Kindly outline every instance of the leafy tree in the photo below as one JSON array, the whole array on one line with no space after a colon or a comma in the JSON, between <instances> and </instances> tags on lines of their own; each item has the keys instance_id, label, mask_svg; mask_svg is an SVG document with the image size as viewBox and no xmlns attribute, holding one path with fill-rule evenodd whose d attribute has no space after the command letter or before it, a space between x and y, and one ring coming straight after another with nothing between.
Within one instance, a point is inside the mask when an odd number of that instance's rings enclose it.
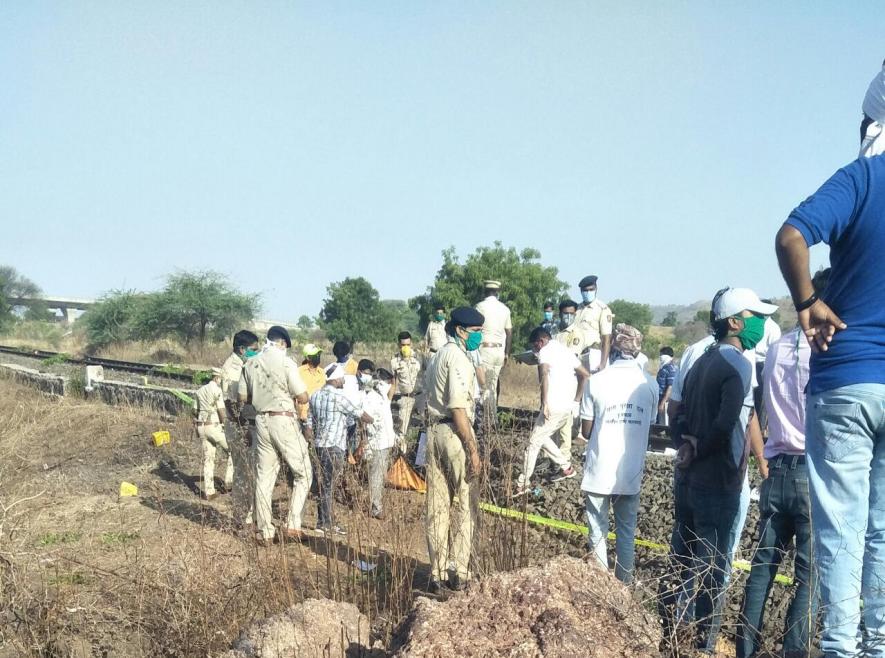
<instances>
[{"instance_id":1,"label":"leafy tree","mask_svg":"<svg viewBox=\"0 0 885 658\"><path fill-rule=\"evenodd\" d=\"M709 334L709 329L708 318L703 321L696 320L688 323L682 323L676 326L674 330L674 339L679 343L688 345L697 341L703 338Z\"/></svg>"},{"instance_id":2,"label":"leafy tree","mask_svg":"<svg viewBox=\"0 0 885 658\"><path fill-rule=\"evenodd\" d=\"M614 323L626 323L636 328L644 334L646 333L652 322L653 314L649 305L617 299L608 304L615 318Z\"/></svg>"},{"instance_id":3,"label":"leafy tree","mask_svg":"<svg viewBox=\"0 0 885 658\"><path fill-rule=\"evenodd\" d=\"M404 331L408 331L416 337L419 333L419 318L418 314L406 301L400 300L382 300L382 304L390 311L394 319L394 334ZM387 340L395 340L397 336L391 335Z\"/></svg>"},{"instance_id":4,"label":"leafy tree","mask_svg":"<svg viewBox=\"0 0 885 658\"><path fill-rule=\"evenodd\" d=\"M37 284L22 275L14 268L10 266L0 266L0 329L5 329L11 326L16 320L14 312L16 305L16 300L23 298L32 298L41 295L41 289Z\"/></svg>"},{"instance_id":5,"label":"leafy tree","mask_svg":"<svg viewBox=\"0 0 885 658\"><path fill-rule=\"evenodd\" d=\"M667 313L662 321L662 326L671 327L675 327L678 323L678 319L676 311L671 311Z\"/></svg>"},{"instance_id":6,"label":"leafy tree","mask_svg":"<svg viewBox=\"0 0 885 658\"><path fill-rule=\"evenodd\" d=\"M136 319L138 337L149 339L171 336L180 339L186 346L196 339L201 348L209 335L218 340L231 335L244 324L249 322L260 309L257 296L242 293L232 286L224 275L210 271L183 272L169 276L163 290L148 296Z\"/></svg>"},{"instance_id":7,"label":"leafy tree","mask_svg":"<svg viewBox=\"0 0 885 658\"><path fill-rule=\"evenodd\" d=\"M85 325L87 338L91 347L96 348L135 339L139 336L137 321L149 295L132 291L115 290L105 294L94 306L85 312L81 319Z\"/></svg>"},{"instance_id":8,"label":"leafy tree","mask_svg":"<svg viewBox=\"0 0 885 658\"><path fill-rule=\"evenodd\" d=\"M319 324L331 341L344 340L351 342L370 342L389 341L396 330L396 313L381 301L377 290L363 277L357 277L330 284L327 289L327 297L324 302L318 318Z\"/></svg>"},{"instance_id":9,"label":"leafy tree","mask_svg":"<svg viewBox=\"0 0 885 658\"><path fill-rule=\"evenodd\" d=\"M411 299L408 304L417 312L422 330L426 327L433 312L433 303L442 303L449 311L454 307L465 305L471 306L480 301L484 281L489 279L500 280L502 284L500 298L511 310L515 341L525 341L532 329L539 324L539 318L545 301L559 299L566 293L567 285L558 278L558 270L554 267L545 266L538 262L541 257L539 250L528 248L518 251L514 247L506 248L496 241L492 247L481 247L467 257L463 264L459 259L453 246L442 252L443 262L432 285L425 294Z\"/></svg>"},{"instance_id":10,"label":"leafy tree","mask_svg":"<svg viewBox=\"0 0 885 658\"><path fill-rule=\"evenodd\" d=\"M703 309L699 309L696 313L694 317L694 322L701 322L706 324L709 323L710 313L708 310Z\"/></svg>"},{"instance_id":11,"label":"leafy tree","mask_svg":"<svg viewBox=\"0 0 885 658\"><path fill-rule=\"evenodd\" d=\"M297 321L297 328L302 331L309 331L314 325L314 323L309 316L305 315L301 315Z\"/></svg>"}]
</instances>

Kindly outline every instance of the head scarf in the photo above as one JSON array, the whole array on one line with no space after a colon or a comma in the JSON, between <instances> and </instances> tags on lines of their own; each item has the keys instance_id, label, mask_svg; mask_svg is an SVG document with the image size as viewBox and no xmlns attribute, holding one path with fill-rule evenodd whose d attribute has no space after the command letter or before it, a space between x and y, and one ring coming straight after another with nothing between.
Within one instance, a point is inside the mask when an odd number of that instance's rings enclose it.
<instances>
[{"instance_id":1,"label":"head scarf","mask_svg":"<svg viewBox=\"0 0 885 658\"><path fill-rule=\"evenodd\" d=\"M616 325L613 340L613 347L624 356L633 358L637 356L641 350L642 334L638 329L626 324L621 323Z\"/></svg>"},{"instance_id":2,"label":"head scarf","mask_svg":"<svg viewBox=\"0 0 885 658\"><path fill-rule=\"evenodd\" d=\"M871 82L865 96L862 107L864 114L872 120L863 134L859 157L871 157L885 153L885 62L883 62L883 68L874 78Z\"/></svg>"}]
</instances>

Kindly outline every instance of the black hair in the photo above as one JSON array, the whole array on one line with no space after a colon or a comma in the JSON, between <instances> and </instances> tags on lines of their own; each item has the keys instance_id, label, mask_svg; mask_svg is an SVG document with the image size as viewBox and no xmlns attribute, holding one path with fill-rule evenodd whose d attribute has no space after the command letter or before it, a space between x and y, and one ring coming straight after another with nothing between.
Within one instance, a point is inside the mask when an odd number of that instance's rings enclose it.
<instances>
[{"instance_id":1,"label":"black hair","mask_svg":"<svg viewBox=\"0 0 885 658\"><path fill-rule=\"evenodd\" d=\"M376 378L386 382L393 381L393 376L391 372L384 368L379 368L375 374Z\"/></svg>"},{"instance_id":2,"label":"black hair","mask_svg":"<svg viewBox=\"0 0 885 658\"><path fill-rule=\"evenodd\" d=\"M821 269L817 272L815 274L812 279L812 283L814 291L819 296L823 296L829 283L831 268L827 268L825 269Z\"/></svg>"},{"instance_id":3,"label":"black hair","mask_svg":"<svg viewBox=\"0 0 885 658\"><path fill-rule=\"evenodd\" d=\"M662 355L667 355L673 357L675 353L674 352L673 348L669 346L663 346L662 348L661 346L659 353Z\"/></svg>"},{"instance_id":4,"label":"black hair","mask_svg":"<svg viewBox=\"0 0 885 658\"><path fill-rule=\"evenodd\" d=\"M236 333L233 338L233 350L236 351L241 347L247 347L258 342L259 340L258 336L252 332L247 330L241 330Z\"/></svg>"},{"instance_id":5,"label":"black hair","mask_svg":"<svg viewBox=\"0 0 885 658\"><path fill-rule=\"evenodd\" d=\"M710 325L715 339L719 341L723 340L727 335L730 329L727 317L722 319L713 321Z\"/></svg>"},{"instance_id":6,"label":"black hair","mask_svg":"<svg viewBox=\"0 0 885 658\"><path fill-rule=\"evenodd\" d=\"M533 329L529 337L529 342L533 343L539 340L544 337L551 338L551 336L548 330L542 327L537 327Z\"/></svg>"},{"instance_id":7,"label":"black hair","mask_svg":"<svg viewBox=\"0 0 885 658\"><path fill-rule=\"evenodd\" d=\"M560 314L566 308L571 307L578 308L578 304L574 300L568 299L564 299L559 304L559 308Z\"/></svg>"},{"instance_id":8,"label":"black hair","mask_svg":"<svg viewBox=\"0 0 885 658\"><path fill-rule=\"evenodd\" d=\"M375 364L371 360L367 359L361 359L358 363L357 370L360 371L366 370L370 370L375 371Z\"/></svg>"},{"instance_id":9,"label":"black hair","mask_svg":"<svg viewBox=\"0 0 885 658\"><path fill-rule=\"evenodd\" d=\"M333 346L332 351L335 356L339 359L350 353L351 349L351 345L345 341L336 341Z\"/></svg>"},{"instance_id":10,"label":"black hair","mask_svg":"<svg viewBox=\"0 0 885 658\"><path fill-rule=\"evenodd\" d=\"M548 308L552 309L555 307L554 306L553 302L549 302L549 301L544 304L544 310L548 309Z\"/></svg>"},{"instance_id":11,"label":"black hair","mask_svg":"<svg viewBox=\"0 0 885 658\"><path fill-rule=\"evenodd\" d=\"M445 311L445 306L441 303L434 303L432 309L435 310L440 310Z\"/></svg>"},{"instance_id":12,"label":"black hair","mask_svg":"<svg viewBox=\"0 0 885 658\"><path fill-rule=\"evenodd\" d=\"M456 336L456 331L455 333L456 325L449 319L444 326L445 333L450 336Z\"/></svg>"},{"instance_id":13,"label":"black hair","mask_svg":"<svg viewBox=\"0 0 885 658\"><path fill-rule=\"evenodd\" d=\"M411 340L412 337L409 331L403 331L398 334L398 340L400 341L408 339Z\"/></svg>"}]
</instances>

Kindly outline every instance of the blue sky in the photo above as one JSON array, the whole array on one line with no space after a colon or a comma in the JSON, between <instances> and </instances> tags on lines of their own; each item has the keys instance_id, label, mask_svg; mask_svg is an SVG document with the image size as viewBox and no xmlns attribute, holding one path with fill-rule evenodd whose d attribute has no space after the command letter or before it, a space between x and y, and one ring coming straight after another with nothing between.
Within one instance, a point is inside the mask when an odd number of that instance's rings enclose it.
<instances>
[{"instance_id":1,"label":"blue sky","mask_svg":"<svg viewBox=\"0 0 885 658\"><path fill-rule=\"evenodd\" d=\"M454 244L462 256L495 240L518 247L532 246L572 284L589 272L600 275L600 296L656 303L686 303L707 297L726 284L755 287L762 295L784 294L772 248L774 233L791 209L857 153L861 99L883 59L878 3L522 2L89 2L49 3L15 0L0 4L0 219L3 229L0 263L13 265L54 295L91 297L113 288L155 289L175 269L215 269L227 273L242 289L262 294L265 317L287 320L318 313L328 282L361 274L387 298L405 298L424 291L441 263L441 249ZM825 250L815 249L814 265L826 260Z\"/></svg>"}]
</instances>

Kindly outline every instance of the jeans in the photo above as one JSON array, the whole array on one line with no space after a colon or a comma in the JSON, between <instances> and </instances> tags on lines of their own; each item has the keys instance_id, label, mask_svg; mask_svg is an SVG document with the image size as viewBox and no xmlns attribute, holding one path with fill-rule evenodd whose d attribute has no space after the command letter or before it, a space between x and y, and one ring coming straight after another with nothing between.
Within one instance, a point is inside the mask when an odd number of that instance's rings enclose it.
<instances>
[{"instance_id":1,"label":"jeans","mask_svg":"<svg viewBox=\"0 0 885 658\"><path fill-rule=\"evenodd\" d=\"M334 524L333 505L334 493L344 462L345 452L338 448L318 448L317 452L320 465L319 480L318 479L319 491L318 520L317 526L321 528L331 528Z\"/></svg>"},{"instance_id":2,"label":"jeans","mask_svg":"<svg viewBox=\"0 0 885 658\"><path fill-rule=\"evenodd\" d=\"M695 618L698 634L698 649L709 654L714 651L721 623L721 610L724 600L724 591L728 573L731 567L730 550L733 543L734 526L740 505L740 491L723 491L692 486L680 478L675 485L675 520L671 541L672 557L679 567L683 587L692 582L699 584L695 605ZM667 600L663 604L671 610L676 602ZM673 624L665 619L665 631Z\"/></svg>"},{"instance_id":3,"label":"jeans","mask_svg":"<svg viewBox=\"0 0 885 658\"><path fill-rule=\"evenodd\" d=\"M588 539L590 551L594 553L604 568L608 569L607 549L606 542L609 525L609 506L613 507L615 519L616 539L616 551L615 576L624 583L631 583L633 578L635 550L634 540L639 502L639 494L631 495L604 495L585 492L586 515L589 529Z\"/></svg>"},{"instance_id":4,"label":"jeans","mask_svg":"<svg viewBox=\"0 0 885 658\"><path fill-rule=\"evenodd\" d=\"M858 384L834 389L810 396L807 401L806 432L806 449L814 541L814 563L818 566L822 612L822 633L821 648L826 658L845 658L859 656L878 658L885 656L885 384ZM863 597L863 633L861 637L860 597Z\"/></svg>"},{"instance_id":5,"label":"jeans","mask_svg":"<svg viewBox=\"0 0 885 658\"><path fill-rule=\"evenodd\" d=\"M737 658L751 658L760 650L765 603L783 557L795 536L795 590L785 621L783 648L785 658L796 658L808 656L816 618L818 601L811 560L811 518L807 471L804 456L779 455L769 460L769 477L762 483L760 499L759 541L753 558L751 573L747 582L736 642Z\"/></svg>"}]
</instances>

